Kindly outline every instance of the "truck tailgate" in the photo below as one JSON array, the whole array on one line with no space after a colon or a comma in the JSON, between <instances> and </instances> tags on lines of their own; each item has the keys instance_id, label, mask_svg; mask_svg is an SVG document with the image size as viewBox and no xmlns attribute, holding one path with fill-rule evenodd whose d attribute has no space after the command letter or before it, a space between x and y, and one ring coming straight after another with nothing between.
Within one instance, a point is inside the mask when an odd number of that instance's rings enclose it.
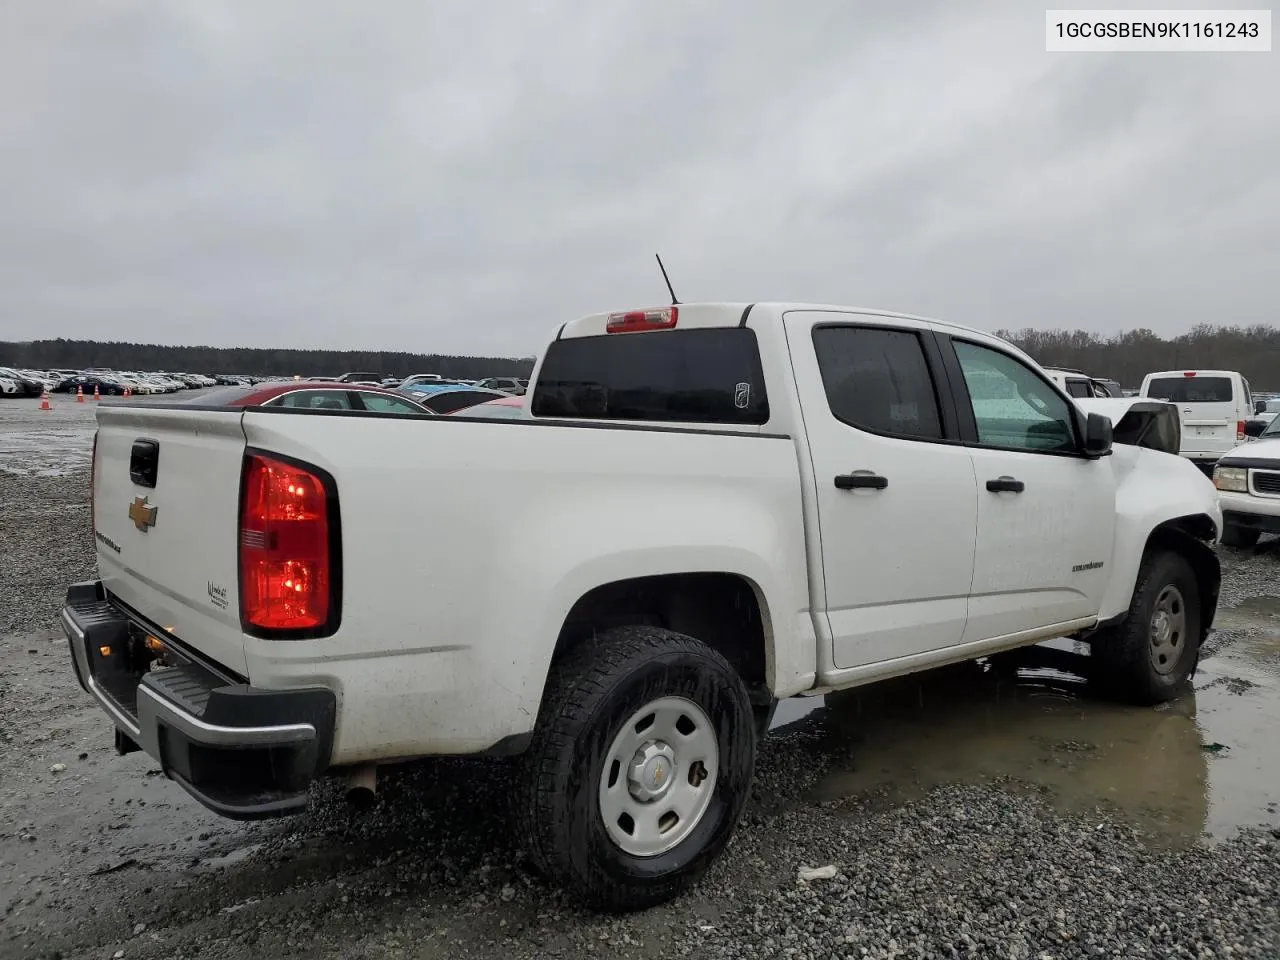
<instances>
[{"instance_id":1,"label":"truck tailgate","mask_svg":"<svg viewBox=\"0 0 1280 960\"><path fill-rule=\"evenodd\" d=\"M244 642L239 619L237 549L239 496L245 441L239 412L105 405L99 409L93 482L94 532L100 576L109 594L189 647L241 676L246 675Z\"/></svg>"}]
</instances>

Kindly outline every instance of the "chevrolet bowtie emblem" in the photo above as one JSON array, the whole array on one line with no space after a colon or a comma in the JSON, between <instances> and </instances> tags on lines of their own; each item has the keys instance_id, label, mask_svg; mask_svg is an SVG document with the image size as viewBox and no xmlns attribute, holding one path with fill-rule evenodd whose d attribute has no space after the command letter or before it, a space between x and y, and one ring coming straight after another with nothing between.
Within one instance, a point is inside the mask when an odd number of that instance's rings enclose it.
<instances>
[{"instance_id":1,"label":"chevrolet bowtie emblem","mask_svg":"<svg viewBox=\"0 0 1280 960\"><path fill-rule=\"evenodd\" d=\"M128 515L139 531L145 532L156 523L157 507L147 503L148 497L135 497L128 509Z\"/></svg>"}]
</instances>

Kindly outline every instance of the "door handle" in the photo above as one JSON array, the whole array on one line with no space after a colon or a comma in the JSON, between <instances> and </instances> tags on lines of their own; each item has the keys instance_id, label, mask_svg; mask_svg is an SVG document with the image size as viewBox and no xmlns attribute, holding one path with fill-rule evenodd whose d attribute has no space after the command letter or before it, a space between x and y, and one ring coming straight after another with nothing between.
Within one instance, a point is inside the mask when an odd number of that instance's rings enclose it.
<instances>
[{"instance_id":1,"label":"door handle","mask_svg":"<svg viewBox=\"0 0 1280 960\"><path fill-rule=\"evenodd\" d=\"M1025 487L1024 482L1008 476L1002 476L998 478L986 481L986 489L991 492L1005 492L1020 493L1024 491Z\"/></svg>"},{"instance_id":2,"label":"door handle","mask_svg":"<svg viewBox=\"0 0 1280 960\"><path fill-rule=\"evenodd\" d=\"M870 473L852 473L848 474L838 475L834 478L835 487L842 490L861 489L885 489L888 485L888 478Z\"/></svg>"}]
</instances>

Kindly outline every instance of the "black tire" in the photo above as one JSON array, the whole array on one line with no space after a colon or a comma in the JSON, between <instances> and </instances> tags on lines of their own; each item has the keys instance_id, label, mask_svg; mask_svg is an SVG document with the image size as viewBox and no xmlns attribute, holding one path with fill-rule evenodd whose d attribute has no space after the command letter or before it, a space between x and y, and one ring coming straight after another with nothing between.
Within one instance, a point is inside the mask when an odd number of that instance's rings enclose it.
<instances>
[{"instance_id":1,"label":"black tire","mask_svg":"<svg viewBox=\"0 0 1280 960\"><path fill-rule=\"evenodd\" d=\"M1096 635L1092 640L1093 675L1101 688L1113 698L1138 705L1152 705L1172 700L1185 691L1197 664L1202 637L1200 595L1197 578L1189 562L1182 554L1168 550L1152 550L1146 554L1139 572L1128 614L1123 622ZM1182 624L1179 635L1172 643L1157 647L1152 638L1153 619L1157 606L1170 588L1181 598Z\"/></svg>"},{"instance_id":2,"label":"black tire","mask_svg":"<svg viewBox=\"0 0 1280 960\"><path fill-rule=\"evenodd\" d=\"M1225 546L1244 549L1252 548L1256 545L1260 537L1260 531L1235 524L1226 523L1222 532L1220 542Z\"/></svg>"},{"instance_id":3,"label":"black tire","mask_svg":"<svg viewBox=\"0 0 1280 960\"><path fill-rule=\"evenodd\" d=\"M752 707L743 680L721 655L690 637L657 627L633 626L606 629L553 667L532 742L525 756L515 813L533 863L551 880L594 909L617 912L643 909L668 901L692 885L726 847L749 793L756 748ZM714 729L718 750L718 774L708 806L688 835L671 849L653 856L635 856L623 850L609 835L602 816L599 792L607 756L624 723L645 705L663 697L682 697L699 706Z\"/></svg>"}]
</instances>

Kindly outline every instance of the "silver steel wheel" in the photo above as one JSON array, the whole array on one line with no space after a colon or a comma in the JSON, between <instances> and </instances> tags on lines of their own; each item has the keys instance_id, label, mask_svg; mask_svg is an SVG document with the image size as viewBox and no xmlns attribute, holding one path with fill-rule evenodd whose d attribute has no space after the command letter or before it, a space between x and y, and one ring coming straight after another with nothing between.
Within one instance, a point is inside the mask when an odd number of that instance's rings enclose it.
<instances>
[{"instance_id":1,"label":"silver steel wheel","mask_svg":"<svg viewBox=\"0 0 1280 960\"><path fill-rule=\"evenodd\" d=\"M679 845L700 822L714 793L717 780L719 753L716 731L704 710L690 699L666 696L643 706L625 722L614 739L605 760L599 788L599 806L606 831L615 844L626 853L639 857L654 857Z\"/></svg>"},{"instance_id":2,"label":"silver steel wheel","mask_svg":"<svg viewBox=\"0 0 1280 960\"><path fill-rule=\"evenodd\" d=\"M1150 623L1148 648L1152 667L1158 674L1167 675L1176 669L1187 641L1185 600L1177 587L1170 583L1162 589L1155 602Z\"/></svg>"}]
</instances>

